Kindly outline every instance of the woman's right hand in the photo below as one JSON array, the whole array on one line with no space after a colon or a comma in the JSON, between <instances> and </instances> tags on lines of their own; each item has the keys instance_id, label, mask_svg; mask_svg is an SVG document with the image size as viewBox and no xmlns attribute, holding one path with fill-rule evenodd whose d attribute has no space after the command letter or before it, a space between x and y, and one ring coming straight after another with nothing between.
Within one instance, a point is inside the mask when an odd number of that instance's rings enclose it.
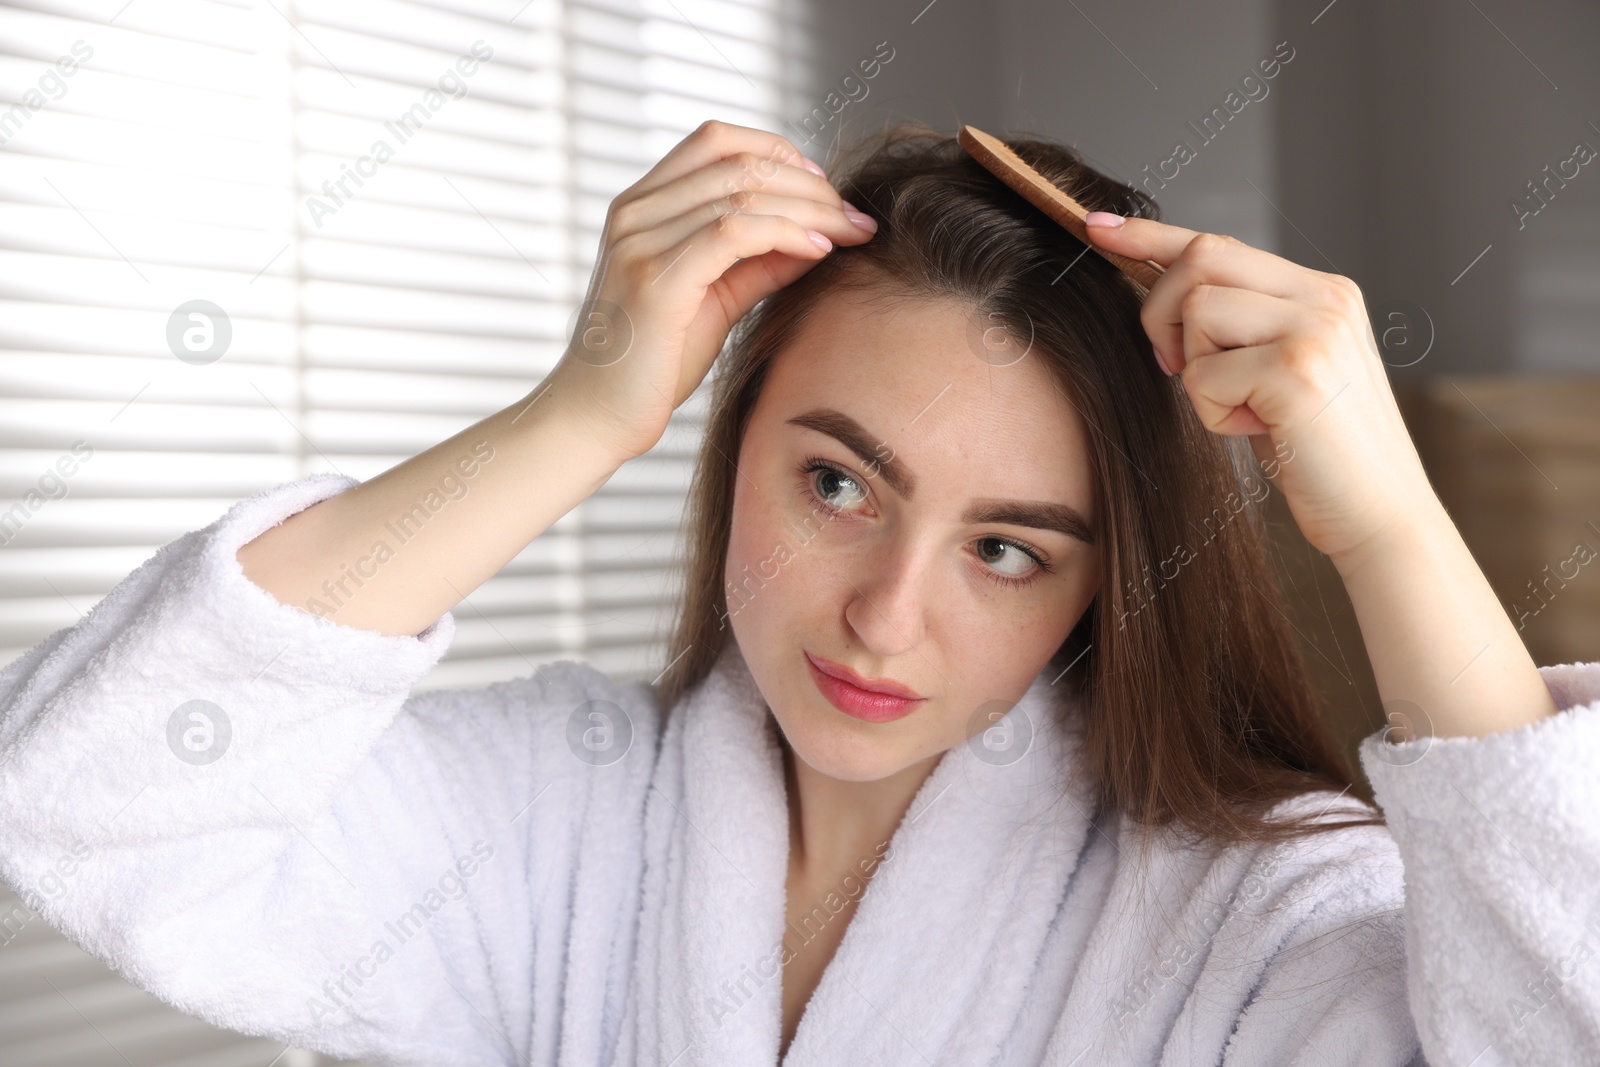
<instances>
[{"instance_id":1,"label":"woman's right hand","mask_svg":"<svg viewBox=\"0 0 1600 1067\"><path fill-rule=\"evenodd\" d=\"M700 384L735 323L763 298L801 277L836 244L863 244L875 231L870 219L842 200L820 169L785 138L767 131L711 120L691 132L640 180L615 197L607 213L598 259L572 340L550 377L567 402L574 403L595 434L622 459L643 454L660 439L674 411Z\"/></svg>"}]
</instances>

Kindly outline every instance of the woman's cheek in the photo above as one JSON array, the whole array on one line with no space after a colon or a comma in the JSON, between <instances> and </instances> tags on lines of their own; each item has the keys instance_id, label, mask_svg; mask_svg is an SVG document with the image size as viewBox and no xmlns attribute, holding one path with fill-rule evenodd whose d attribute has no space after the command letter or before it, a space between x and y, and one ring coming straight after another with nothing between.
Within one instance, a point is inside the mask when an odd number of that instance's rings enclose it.
<instances>
[{"instance_id":1,"label":"woman's cheek","mask_svg":"<svg viewBox=\"0 0 1600 1067\"><path fill-rule=\"evenodd\" d=\"M799 586L794 571L802 565L807 548L798 539L784 507L771 505L761 496L742 497L736 508L730 534L725 580L730 615L745 616L746 623L780 612Z\"/></svg>"},{"instance_id":2,"label":"woman's cheek","mask_svg":"<svg viewBox=\"0 0 1600 1067\"><path fill-rule=\"evenodd\" d=\"M992 665L996 677L1012 679L1038 672L1072 631L1093 593L1093 586L1080 578L1045 576L1029 586L1018 589L999 586L963 561L962 591L948 595L948 604L964 604L964 610L952 610L948 618L958 634L959 643L976 661Z\"/></svg>"}]
</instances>

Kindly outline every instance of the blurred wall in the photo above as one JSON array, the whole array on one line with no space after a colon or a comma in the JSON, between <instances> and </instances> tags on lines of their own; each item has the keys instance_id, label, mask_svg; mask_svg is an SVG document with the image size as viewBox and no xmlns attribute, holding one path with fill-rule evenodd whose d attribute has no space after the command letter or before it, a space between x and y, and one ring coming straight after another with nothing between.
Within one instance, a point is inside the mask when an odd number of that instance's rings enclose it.
<instances>
[{"instance_id":1,"label":"blurred wall","mask_svg":"<svg viewBox=\"0 0 1600 1067\"><path fill-rule=\"evenodd\" d=\"M994 126L1000 115L995 72L999 39L994 6L945 0L863 4L849 0L816 0L809 4L808 68L815 80L792 125L782 130L808 155L826 167L831 148L841 140L892 119L914 118L951 130L960 122ZM805 113L822 106L829 92L851 101L821 130L806 129L810 141L795 131ZM876 55L882 45L893 57L869 79L861 78L860 62Z\"/></svg>"},{"instance_id":2,"label":"blurred wall","mask_svg":"<svg viewBox=\"0 0 1600 1067\"><path fill-rule=\"evenodd\" d=\"M1600 157L1585 165L1572 159L1578 142L1600 150L1600 67L1592 58L1600 33L1600 5L1571 1L1530 5L1496 2L1341 0L1309 29L1300 77L1284 83L1276 135L1284 211L1300 228L1283 233L1283 255L1326 270L1329 256L1362 285L1371 306L1407 299L1427 310L1438 336L1425 361L1399 370L1399 377L1485 372L1588 372L1599 369L1600 299ZM1318 4L1278 2L1273 11L1278 36L1292 35Z\"/></svg>"},{"instance_id":3,"label":"blurred wall","mask_svg":"<svg viewBox=\"0 0 1600 1067\"><path fill-rule=\"evenodd\" d=\"M923 3L858 5L841 0L819 0L820 69L845 71L871 43L889 39L898 53L850 119L873 126L889 117L910 116L948 130L967 122L989 131L1031 131L1072 142L1096 167L1132 183L1155 173L1150 189L1170 221L1228 232L1266 248L1274 243L1275 164L1271 115L1280 85L1297 73L1298 54L1271 79L1206 142L1193 130L1262 59L1271 59L1275 43L1266 0L1233 0L1204 4L1123 5L1104 2L1062 3L1058 0L1009 0L980 4L941 0L924 9ZM1187 140L1196 153L1169 182L1159 176L1179 140Z\"/></svg>"}]
</instances>

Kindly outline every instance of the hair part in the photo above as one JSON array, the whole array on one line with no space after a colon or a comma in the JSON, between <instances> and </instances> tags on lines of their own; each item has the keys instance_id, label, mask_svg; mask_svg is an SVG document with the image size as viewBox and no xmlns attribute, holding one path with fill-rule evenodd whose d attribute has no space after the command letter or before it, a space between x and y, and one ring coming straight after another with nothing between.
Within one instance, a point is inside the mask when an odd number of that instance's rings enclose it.
<instances>
[{"instance_id":1,"label":"hair part","mask_svg":"<svg viewBox=\"0 0 1600 1067\"><path fill-rule=\"evenodd\" d=\"M744 432L773 362L794 339L821 295L836 289L872 289L889 299L950 299L972 308L977 322L1029 343L1027 358L1043 359L1058 390L1085 422L1102 570L1100 591L1048 666L1065 673L1060 713L1079 703L1084 753L1100 802L1148 828L1181 827L1212 841L1268 841L1384 820L1362 791L1367 811L1347 818L1271 817L1274 806L1314 790L1354 791L1351 769L1326 728L1270 562L1262 501L1270 492L1245 437L1221 438L1199 422L1178 380L1160 372L1140 320L1144 289L971 159L954 137L920 123L901 122L857 142L834 167L841 195L880 223L870 242L838 247L798 280L766 298L736 325L714 372L711 407L684 514L681 610L668 647L669 667L655 689L668 712L706 676L731 635L724 584L738 456ZM1157 219L1158 207L1146 193L1097 172L1071 147L1037 136L1003 137L1018 155L1086 208Z\"/></svg>"}]
</instances>

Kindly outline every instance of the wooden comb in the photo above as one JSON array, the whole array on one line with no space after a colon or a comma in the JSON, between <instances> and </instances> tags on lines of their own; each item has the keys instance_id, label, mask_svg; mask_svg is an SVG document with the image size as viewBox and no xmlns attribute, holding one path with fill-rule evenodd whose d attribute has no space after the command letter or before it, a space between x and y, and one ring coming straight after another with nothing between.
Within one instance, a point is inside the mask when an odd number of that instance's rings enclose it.
<instances>
[{"instance_id":1,"label":"wooden comb","mask_svg":"<svg viewBox=\"0 0 1600 1067\"><path fill-rule=\"evenodd\" d=\"M1087 213L1085 208L1030 166L1002 141L970 125L962 125L957 133L958 143L978 162L1086 245L1118 268L1148 291L1164 272L1164 267L1147 260L1135 260L1098 247L1089 237L1085 220Z\"/></svg>"}]
</instances>

